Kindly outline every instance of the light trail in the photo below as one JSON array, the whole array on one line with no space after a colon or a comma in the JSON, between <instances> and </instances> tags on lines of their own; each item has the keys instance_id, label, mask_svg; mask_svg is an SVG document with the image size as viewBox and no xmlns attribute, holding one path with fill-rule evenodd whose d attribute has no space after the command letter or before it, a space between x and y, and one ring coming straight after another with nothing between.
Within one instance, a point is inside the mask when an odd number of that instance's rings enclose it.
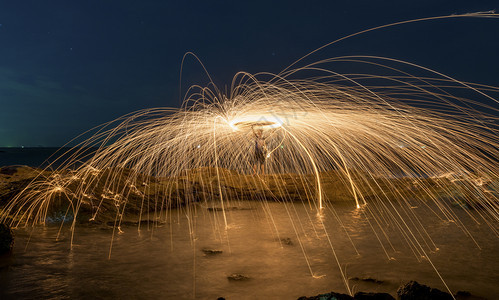
<instances>
[{"instance_id":1,"label":"light trail","mask_svg":"<svg viewBox=\"0 0 499 300\"><path fill-rule=\"evenodd\" d=\"M82 209L92 212L89 219L96 220L104 213L113 214L118 233L125 213L148 214L153 211L156 219L168 219L168 208L183 206L192 214L189 205L196 203L219 203L223 214L225 238L230 227L226 209L232 200L300 201L316 208L317 212L339 200L347 200L373 218L369 223L381 244L383 236L393 249L383 225L389 223L394 224L416 256L424 254L440 277L426 253L436 247L410 203L438 207L434 211L441 219L454 222L468 233L444 200L458 198L468 207L480 209L478 216L469 214L477 222L484 222L498 235L499 206L498 195L498 156L499 142L497 101L491 94L499 93L499 88L458 81L435 71L398 60L371 56L349 56L328 59L274 75L268 73L252 74L241 72L235 75L230 91L224 94L212 83L205 87L190 87L180 109L164 108L147 109L126 116L96 129L94 136L81 142L69 158L59 158L65 162L53 173L44 171L6 206L0 218L0 223L9 220L15 226L45 223L50 210L64 207L73 216L72 231ZM253 128L263 131L268 150L265 159L265 174L253 175L255 162ZM382 69L382 74L339 74L334 71L334 64L346 61ZM323 227L347 290L351 291L333 246L334 241ZM458 93L465 89L486 100L465 99ZM303 249L310 273L314 274L306 253ZM420 76L411 75L410 70L426 73ZM390 258L388 247L382 246L386 256ZM90 147L96 147L90 156L86 150ZM478 16L498 16L489 12Z\"/></svg>"}]
</instances>

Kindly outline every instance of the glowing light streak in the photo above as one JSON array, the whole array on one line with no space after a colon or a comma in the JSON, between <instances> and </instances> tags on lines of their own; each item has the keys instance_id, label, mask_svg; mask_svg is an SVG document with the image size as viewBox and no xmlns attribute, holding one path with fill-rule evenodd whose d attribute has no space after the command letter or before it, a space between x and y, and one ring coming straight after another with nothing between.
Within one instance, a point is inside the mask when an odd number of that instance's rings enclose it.
<instances>
[{"instance_id":1,"label":"glowing light streak","mask_svg":"<svg viewBox=\"0 0 499 300\"><path fill-rule=\"evenodd\" d=\"M167 218L169 208L179 205L185 206L191 223L191 205L195 202L218 203L222 210L226 238L231 227L226 211L232 197L265 200L315 202L322 228L323 208L331 208L337 198L347 198L357 210L373 218L369 223L381 244L383 239L394 249L383 226L393 224L416 257L427 259L441 277L426 253L438 249L417 216L415 207L434 205L436 215L443 220L456 223L464 232L469 233L444 198L461 197L465 206L483 208L475 214L467 213L474 221L486 223L496 235L499 217L497 189L498 175L497 161L499 145L496 100L489 93L499 93L499 88L462 82L424 67L392 59L370 56L350 56L328 59L293 69L286 69L278 75L237 73L229 92L224 94L212 83L206 87L191 86L180 109L163 108L142 110L109 123L95 131L93 136L78 146L99 148L90 158L83 152L77 152L50 177L39 176L7 205L0 218L2 222L10 215L14 226L45 222L50 205L58 201L68 201L67 211L73 214L71 241L80 208L92 202L87 199L96 199L97 205L92 204L92 220L98 218L104 208L115 207L115 233L122 233L120 225L128 203L137 197L141 198L140 216L153 210L156 218ZM254 128L263 130L268 151L265 155L265 175L254 176L252 167L256 164ZM381 68L381 74L340 74L332 70L335 62L363 63ZM464 88L485 98L493 104L464 99L451 93ZM323 228L347 290L351 290L333 246L334 241ZM414 68L431 75L417 77L404 70ZM298 239L311 274L315 277L303 243ZM192 242L195 243L194 225L189 223ZM479 106L494 113L490 115L476 111ZM382 246L388 259L392 259L389 247ZM498 16L492 13L467 15L470 16ZM298 76L310 72L317 74L310 78ZM292 221L293 228L297 234L298 226ZM149 205L149 199L154 199L154 205Z\"/></svg>"}]
</instances>

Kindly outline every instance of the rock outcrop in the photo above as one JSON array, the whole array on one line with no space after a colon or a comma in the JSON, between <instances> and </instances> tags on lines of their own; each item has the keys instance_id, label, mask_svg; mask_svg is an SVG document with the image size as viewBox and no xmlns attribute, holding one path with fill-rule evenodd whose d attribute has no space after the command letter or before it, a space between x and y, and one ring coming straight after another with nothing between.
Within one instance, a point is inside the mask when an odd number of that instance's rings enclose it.
<instances>
[{"instance_id":1,"label":"rock outcrop","mask_svg":"<svg viewBox=\"0 0 499 300\"><path fill-rule=\"evenodd\" d=\"M7 253L9 253L12 249L14 242L13 234L11 228L4 224L0 224L0 255Z\"/></svg>"},{"instance_id":2,"label":"rock outcrop","mask_svg":"<svg viewBox=\"0 0 499 300\"><path fill-rule=\"evenodd\" d=\"M420 284L415 281L411 281L406 284L400 287L397 291L398 299L403 300L433 300L437 299L442 300L453 300L453 298L450 294L434 288L429 287L425 285Z\"/></svg>"},{"instance_id":3,"label":"rock outcrop","mask_svg":"<svg viewBox=\"0 0 499 300\"><path fill-rule=\"evenodd\" d=\"M355 299L351 296L350 295L333 292L329 292L331 293L320 294L316 296L306 297L305 295L297 299L299 300L351 300Z\"/></svg>"},{"instance_id":4,"label":"rock outcrop","mask_svg":"<svg viewBox=\"0 0 499 300\"><path fill-rule=\"evenodd\" d=\"M85 223L92 222L103 223L121 218L125 214L142 214L182 206L189 203L200 202L212 203L221 199L233 201L250 200L317 202L321 195L324 201L339 202L350 202L355 205L355 195L363 195L358 199L359 203L377 203L391 200L398 201L405 195L410 196L411 201L431 201L435 196L448 197L453 183L449 178L381 178L351 170L347 176L342 170L332 170L318 174L322 189L318 190L317 177L311 174L268 174L256 176L252 174L243 174L227 169L207 167L185 170L174 176L164 177L145 175L130 169L120 168L98 170L90 167L77 172L72 170L52 171L31 168L26 166L0 167L0 221L10 218L25 218L17 221L30 221L39 223L76 221ZM240 208L227 205L222 210L236 210ZM216 212L223 207L211 207L207 209ZM11 202L18 194L21 201ZM461 193L462 199L468 199L460 191L456 190L457 194ZM40 214L35 213L40 209L48 214ZM488 190L493 191L492 184L488 183ZM24 215L15 212L25 212L32 209ZM467 186L463 191L472 190ZM471 207L470 201L466 200L467 205ZM359 192L354 193L352 186Z\"/></svg>"},{"instance_id":5,"label":"rock outcrop","mask_svg":"<svg viewBox=\"0 0 499 300\"><path fill-rule=\"evenodd\" d=\"M395 300L395 298L389 294L387 293L376 293L368 292L370 293L362 292L357 292L354 296L354 300Z\"/></svg>"}]
</instances>

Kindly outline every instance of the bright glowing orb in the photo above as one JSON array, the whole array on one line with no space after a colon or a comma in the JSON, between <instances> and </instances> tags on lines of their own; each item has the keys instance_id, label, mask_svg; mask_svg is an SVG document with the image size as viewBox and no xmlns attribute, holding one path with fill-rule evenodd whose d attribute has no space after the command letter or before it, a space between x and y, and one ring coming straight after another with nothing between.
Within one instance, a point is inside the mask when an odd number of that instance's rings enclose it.
<instances>
[{"instance_id":1,"label":"bright glowing orb","mask_svg":"<svg viewBox=\"0 0 499 300\"><path fill-rule=\"evenodd\" d=\"M273 116L243 116L232 120L229 124L233 130L237 130L246 129L248 130L252 128L265 130L270 129L274 129L283 126L283 121L278 118L279 117Z\"/></svg>"}]
</instances>

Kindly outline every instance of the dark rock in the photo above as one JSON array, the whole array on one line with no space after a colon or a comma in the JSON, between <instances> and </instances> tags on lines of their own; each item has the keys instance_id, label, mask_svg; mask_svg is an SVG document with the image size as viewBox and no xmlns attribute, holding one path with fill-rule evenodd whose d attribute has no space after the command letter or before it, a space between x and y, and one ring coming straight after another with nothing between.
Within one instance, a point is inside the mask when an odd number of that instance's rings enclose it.
<instances>
[{"instance_id":1,"label":"dark rock","mask_svg":"<svg viewBox=\"0 0 499 300\"><path fill-rule=\"evenodd\" d=\"M445 300L453 300L453 297L448 293L423 285L422 285L415 281L411 281L406 284L400 287L397 291L398 299L403 300L434 300L438 299Z\"/></svg>"},{"instance_id":2,"label":"dark rock","mask_svg":"<svg viewBox=\"0 0 499 300\"><path fill-rule=\"evenodd\" d=\"M334 292L329 292L331 293L322 294L315 296L308 297L304 296L303 296L297 299L299 300L351 300L355 299L351 296L346 294L342 294Z\"/></svg>"},{"instance_id":3,"label":"dark rock","mask_svg":"<svg viewBox=\"0 0 499 300\"><path fill-rule=\"evenodd\" d=\"M212 249L205 248L201 250L207 255L212 255L224 253L223 252L222 250Z\"/></svg>"},{"instance_id":4,"label":"dark rock","mask_svg":"<svg viewBox=\"0 0 499 300\"><path fill-rule=\"evenodd\" d=\"M471 293L467 291L458 291L456 294L456 296L466 297L470 297L471 295Z\"/></svg>"},{"instance_id":5,"label":"dark rock","mask_svg":"<svg viewBox=\"0 0 499 300\"><path fill-rule=\"evenodd\" d=\"M13 236L12 229L11 231L10 227L5 224L0 224L0 255L3 254L10 252L12 249L14 241Z\"/></svg>"},{"instance_id":6,"label":"dark rock","mask_svg":"<svg viewBox=\"0 0 499 300\"><path fill-rule=\"evenodd\" d=\"M118 222L112 221L108 221L106 224L109 226L113 226L118 225L122 227L136 226L139 225L139 222L133 221L124 221Z\"/></svg>"},{"instance_id":7,"label":"dark rock","mask_svg":"<svg viewBox=\"0 0 499 300\"><path fill-rule=\"evenodd\" d=\"M137 222L137 225L143 226L152 225L158 227L160 227L166 224L166 222L155 220L142 220L139 222Z\"/></svg>"},{"instance_id":8,"label":"dark rock","mask_svg":"<svg viewBox=\"0 0 499 300\"><path fill-rule=\"evenodd\" d=\"M354 295L354 299L357 300L395 300L395 298L389 294L387 293L371 293L359 292Z\"/></svg>"},{"instance_id":9,"label":"dark rock","mask_svg":"<svg viewBox=\"0 0 499 300\"><path fill-rule=\"evenodd\" d=\"M485 298L473 295L470 292L466 291L458 291L455 296L456 299L459 300L486 300Z\"/></svg>"},{"instance_id":10,"label":"dark rock","mask_svg":"<svg viewBox=\"0 0 499 300\"><path fill-rule=\"evenodd\" d=\"M12 176L10 175L14 175L18 171L18 167L14 166L7 166L5 167L1 167L0 170L0 174Z\"/></svg>"},{"instance_id":11,"label":"dark rock","mask_svg":"<svg viewBox=\"0 0 499 300\"><path fill-rule=\"evenodd\" d=\"M156 226L165 224L165 222L161 222L152 220L141 220L140 222L136 221L134 221L122 220L121 222L109 221L106 224L113 227L118 224L121 227L134 227L139 225L142 226L146 226L149 224ZM97 222L94 220L91 221L96 223L94 224L99 224L103 222Z\"/></svg>"},{"instance_id":12,"label":"dark rock","mask_svg":"<svg viewBox=\"0 0 499 300\"><path fill-rule=\"evenodd\" d=\"M223 211L236 210L239 208L235 207L229 207L225 208L219 207L208 207L207 210L210 211Z\"/></svg>"},{"instance_id":13,"label":"dark rock","mask_svg":"<svg viewBox=\"0 0 499 300\"><path fill-rule=\"evenodd\" d=\"M223 207L225 208L219 207L208 207L207 210L212 212L219 211L228 211L245 210L252 210L252 208L240 207Z\"/></svg>"},{"instance_id":14,"label":"dark rock","mask_svg":"<svg viewBox=\"0 0 499 300\"><path fill-rule=\"evenodd\" d=\"M224 297L221 297L217 298L217 300L225 300L225 298Z\"/></svg>"},{"instance_id":15,"label":"dark rock","mask_svg":"<svg viewBox=\"0 0 499 300\"><path fill-rule=\"evenodd\" d=\"M241 274L232 274L226 278L228 278L228 280L233 281L246 281L250 279L251 278Z\"/></svg>"},{"instance_id":16,"label":"dark rock","mask_svg":"<svg viewBox=\"0 0 499 300\"><path fill-rule=\"evenodd\" d=\"M349 280L356 281L360 281L372 283L379 284L383 284L384 282L385 281L374 279L376 278L366 277L367 278L351 277L353 278L349 278Z\"/></svg>"},{"instance_id":17,"label":"dark rock","mask_svg":"<svg viewBox=\"0 0 499 300\"><path fill-rule=\"evenodd\" d=\"M286 245L292 246L293 244L292 240L289 238L285 238L281 239L281 242Z\"/></svg>"}]
</instances>

